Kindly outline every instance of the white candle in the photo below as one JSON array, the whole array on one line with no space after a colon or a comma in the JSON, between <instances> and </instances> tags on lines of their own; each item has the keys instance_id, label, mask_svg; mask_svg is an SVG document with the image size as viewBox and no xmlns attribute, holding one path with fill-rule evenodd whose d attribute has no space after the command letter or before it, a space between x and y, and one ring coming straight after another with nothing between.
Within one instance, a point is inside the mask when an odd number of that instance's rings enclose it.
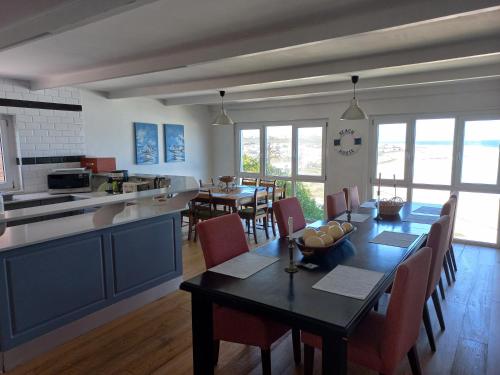
<instances>
[{"instance_id":1,"label":"white candle","mask_svg":"<svg viewBox=\"0 0 500 375\"><path fill-rule=\"evenodd\" d=\"M350 189L348 186L347 191L347 211L350 211L351 203L350 193Z\"/></svg>"},{"instance_id":2,"label":"white candle","mask_svg":"<svg viewBox=\"0 0 500 375\"><path fill-rule=\"evenodd\" d=\"M293 217L289 217L288 220L288 234L289 238L292 238L293 232L294 232L293 227Z\"/></svg>"}]
</instances>

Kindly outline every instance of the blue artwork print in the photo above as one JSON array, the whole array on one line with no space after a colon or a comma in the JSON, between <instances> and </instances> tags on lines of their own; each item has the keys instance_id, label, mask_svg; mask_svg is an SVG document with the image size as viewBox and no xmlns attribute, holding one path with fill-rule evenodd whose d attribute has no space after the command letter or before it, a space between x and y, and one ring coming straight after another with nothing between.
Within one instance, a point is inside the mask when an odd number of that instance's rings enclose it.
<instances>
[{"instance_id":1,"label":"blue artwork print","mask_svg":"<svg viewBox=\"0 0 500 375\"><path fill-rule=\"evenodd\" d=\"M156 124L140 123L134 123L135 139L136 160L136 164L158 164L159 160L158 141L158 128Z\"/></svg>"},{"instance_id":2,"label":"blue artwork print","mask_svg":"<svg viewBox=\"0 0 500 375\"><path fill-rule=\"evenodd\" d=\"M185 162L185 154L184 131L184 125L164 124L164 128L165 150L166 150L165 157L165 162Z\"/></svg>"}]
</instances>

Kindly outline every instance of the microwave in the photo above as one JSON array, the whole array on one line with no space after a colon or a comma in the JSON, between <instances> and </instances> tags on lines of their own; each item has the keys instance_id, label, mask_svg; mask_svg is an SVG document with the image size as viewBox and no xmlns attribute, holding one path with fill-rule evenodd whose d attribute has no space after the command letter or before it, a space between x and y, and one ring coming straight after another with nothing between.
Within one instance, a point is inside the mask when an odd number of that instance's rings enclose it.
<instances>
[{"instance_id":1,"label":"microwave","mask_svg":"<svg viewBox=\"0 0 500 375\"><path fill-rule=\"evenodd\" d=\"M91 171L83 168L75 168L73 169L57 169L48 174L47 178L48 190L50 194L70 193L85 192L91 192Z\"/></svg>"}]
</instances>

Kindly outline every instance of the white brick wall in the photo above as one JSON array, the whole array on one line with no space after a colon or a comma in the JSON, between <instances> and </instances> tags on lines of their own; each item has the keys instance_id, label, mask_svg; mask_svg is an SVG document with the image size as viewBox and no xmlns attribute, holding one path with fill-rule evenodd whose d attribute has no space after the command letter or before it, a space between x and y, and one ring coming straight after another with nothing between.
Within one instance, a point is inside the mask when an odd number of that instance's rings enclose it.
<instances>
[{"instance_id":1,"label":"white brick wall","mask_svg":"<svg viewBox=\"0 0 500 375\"><path fill-rule=\"evenodd\" d=\"M64 111L8 107L0 106L0 114L12 115L14 124L18 146L18 157L33 157L79 155L85 155L85 137L82 114L81 112ZM75 88L62 88L31 91L27 82L0 78L0 98L15 99L70 104L82 104L79 90ZM46 175L50 169L64 167L64 164L43 164L41 165L26 165L21 168L23 183L23 190L29 192L46 190ZM73 168L76 163L70 163Z\"/></svg>"}]
</instances>

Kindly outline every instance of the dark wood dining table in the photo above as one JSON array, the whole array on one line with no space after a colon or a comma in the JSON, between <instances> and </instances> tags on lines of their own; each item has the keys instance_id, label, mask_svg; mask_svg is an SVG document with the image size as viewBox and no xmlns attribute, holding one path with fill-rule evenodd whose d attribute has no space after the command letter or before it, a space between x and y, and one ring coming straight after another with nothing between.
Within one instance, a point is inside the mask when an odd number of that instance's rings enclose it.
<instances>
[{"instance_id":1,"label":"dark wood dining table","mask_svg":"<svg viewBox=\"0 0 500 375\"><path fill-rule=\"evenodd\" d=\"M255 250L259 254L278 257L281 259L244 280L208 271L182 283L180 288L191 293L192 304L193 356L194 375L213 375L213 339L212 308L213 304L223 305L250 313L260 315L321 336L323 340L322 356L323 374L347 374L347 354L349 337L387 289L393 281L398 265L414 252L425 244L427 234L430 228L429 224L404 221L405 217L421 205L406 203L399 216L379 221L375 220L376 209L360 208L354 212L369 214L370 218L363 222L352 222L357 230L338 247L314 261L321 266L313 270L302 269L294 274L285 273L284 269L289 262L288 243L287 239L277 239ZM315 289L311 287L339 264L381 272L385 274L365 300L356 299ZM391 231L414 234L418 236L408 248L403 248L373 243L369 241L383 231ZM295 248L295 259L300 261L302 257L301 253ZM311 225L319 226L325 222L319 221Z\"/></svg>"}]
</instances>

